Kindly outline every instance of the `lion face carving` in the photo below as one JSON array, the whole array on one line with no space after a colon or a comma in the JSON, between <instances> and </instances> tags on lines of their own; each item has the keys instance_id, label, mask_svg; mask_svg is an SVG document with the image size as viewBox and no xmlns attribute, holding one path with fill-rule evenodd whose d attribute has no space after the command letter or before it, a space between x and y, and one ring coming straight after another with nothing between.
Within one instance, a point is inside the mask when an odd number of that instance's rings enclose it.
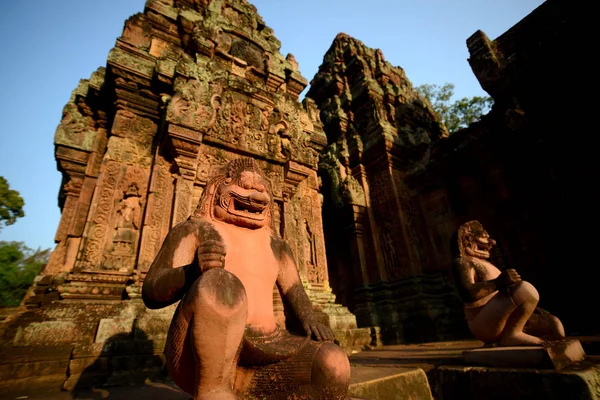
<instances>
[{"instance_id":1,"label":"lion face carving","mask_svg":"<svg viewBox=\"0 0 600 400\"><path fill-rule=\"evenodd\" d=\"M458 231L458 243L461 256L468 256L486 259L490 257L490 251L496 243L495 239L491 239L488 233L478 221L474 220L461 225Z\"/></svg>"},{"instance_id":2,"label":"lion face carving","mask_svg":"<svg viewBox=\"0 0 600 400\"><path fill-rule=\"evenodd\" d=\"M257 229L267 226L269 228L272 198L266 181L260 169L254 160L250 158L241 158L232 161L228 164L226 172L216 176L208 183L207 188L200 202L199 208L196 210L195 217L209 216L216 220L251 229Z\"/></svg>"}]
</instances>

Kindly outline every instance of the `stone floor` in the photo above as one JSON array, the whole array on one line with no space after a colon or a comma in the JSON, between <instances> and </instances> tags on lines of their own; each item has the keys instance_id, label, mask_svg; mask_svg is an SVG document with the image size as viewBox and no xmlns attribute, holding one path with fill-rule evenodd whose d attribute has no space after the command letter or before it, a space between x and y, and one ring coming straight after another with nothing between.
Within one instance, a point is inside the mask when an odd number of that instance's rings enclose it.
<instances>
[{"instance_id":1,"label":"stone floor","mask_svg":"<svg viewBox=\"0 0 600 400\"><path fill-rule=\"evenodd\" d=\"M443 342L407 345L389 345L379 349L360 352L352 355L350 359L352 366L352 379L349 399L382 400L430 400L437 399L435 391L430 391L427 379L431 380L436 372L445 369L451 373L463 373L465 369L473 368L464 366L463 351L480 347L482 343L474 340ZM21 400L98 400L103 399L116 400L188 400L192 397L184 393L170 382L153 382L148 380L143 384L135 386L97 388L75 394L68 392L39 392L33 388L16 393L0 393L0 399ZM593 364L598 366L596 371L600 374L600 354L599 350L600 336L578 337ZM494 371L489 368L485 370L489 376L494 376ZM600 400L600 393L597 397L591 397ZM372 393L368 397L365 393Z\"/></svg>"}]
</instances>

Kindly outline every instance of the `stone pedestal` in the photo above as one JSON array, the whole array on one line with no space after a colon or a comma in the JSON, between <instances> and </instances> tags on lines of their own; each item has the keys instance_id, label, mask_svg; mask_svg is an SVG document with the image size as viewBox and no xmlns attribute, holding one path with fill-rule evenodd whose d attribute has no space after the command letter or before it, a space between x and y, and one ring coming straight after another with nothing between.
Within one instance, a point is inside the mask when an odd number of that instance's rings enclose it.
<instances>
[{"instance_id":1,"label":"stone pedestal","mask_svg":"<svg viewBox=\"0 0 600 400\"><path fill-rule=\"evenodd\" d=\"M554 369L557 370L584 360L586 355L579 340L565 340L545 346L513 346L481 348L468 350L463 353L466 365L472 366L506 367L517 368Z\"/></svg>"}]
</instances>

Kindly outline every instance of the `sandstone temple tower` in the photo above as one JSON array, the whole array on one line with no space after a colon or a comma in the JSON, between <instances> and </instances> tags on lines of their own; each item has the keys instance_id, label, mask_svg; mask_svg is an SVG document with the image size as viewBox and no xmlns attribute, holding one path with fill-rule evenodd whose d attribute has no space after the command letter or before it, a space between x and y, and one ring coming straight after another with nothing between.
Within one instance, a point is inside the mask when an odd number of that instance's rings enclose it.
<instances>
[{"instance_id":1,"label":"sandstone temple tower","mask_svg":"<svg viewBox=\"0 0 600 400\"><path fill-rule=\"evenodd\" d=\"M59 198L62 215L55 239L57 245L49 262L25 300L27 316L15 317L3 334L3 340L19 346L56 346L67 344L75 348L61 356L69 366L68 389L77 381L78 375L102 353L102 344L112 338L149 344L150 354L133 345L129 358L161 353L173 308L154 312L145 309L140 298L140 286L169 229L190 216L213 170L240 156L254 157L266 173L275 198L273 229L291 244L306 289L322 322L330 326L345 349L360 348L371 341L369 328L357 329L356 317L336 302L329 283L322 222L322 204L317 173L320 152L327 142L315 103L309 98L300 103L297 98L307 84L292 54L283 57L273 32L246 0L148 0L144 11L129 18L104 67L100 68L74 90L55 135L56 160L63 177ZM274 289L274 299L282 323L285 318L283 303ZM66 368L55 371L57 383L65 374Z\"/></svg>"},{"instance_id":2,"label":"sandstone temple tower","mask_svg":"<svg viewBox=\"0 0 600 400\"><path fill-rule=\"evenodd\" d=\"M385 61L381 50L370 49L361 42L345 34L339 34L325 55L323 63L311 83L307 98L314 100L321 112L321 118L328 141L321 158L320 171L323 180L325 232L330 273L334 274L335 290L340 300L354 311L361 326L380 326L383 338L387 343L437 341L457 338L464 327L462 309L445 274L441 273L435 259L436 249L429 246L419 199L406 183L408 177L428 166L432 145L449 136L447 130L429 103L416 92L402 69ZM351 251L346 251L349 242Z\"/></svg>"}]
</instances>

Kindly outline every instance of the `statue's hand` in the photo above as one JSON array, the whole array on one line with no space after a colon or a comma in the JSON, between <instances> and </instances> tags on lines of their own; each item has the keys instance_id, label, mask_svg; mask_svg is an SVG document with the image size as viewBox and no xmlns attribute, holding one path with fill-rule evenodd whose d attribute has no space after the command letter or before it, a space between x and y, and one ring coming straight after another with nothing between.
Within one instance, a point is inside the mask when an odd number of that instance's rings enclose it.
<instances>
[{"instance_id":1,"label":"statue's hand","mask_svg":"<svg viewBox=\"0 0 600 400\"><path fill-rule=\"evenodd\" d=\"M507 269L502 271L500 275L496 278L496 282L498 289L503 289L514 285L518 283L522 280L520 276L515 269Z\"/></svg>"},{"instance_id":2,"label":"statue's hand","mask_svg":"<svg viewBox=\"0 0 600 400\"><path fill-rule=\"evenodd\" d=\"M209 269L216 268L224 268L226 251L225 246L221 240L204 240L199 246L197 250L197 257L200 268L203 272Z\"/></svg>"},{"instance_id":3,"label":"statue's hand","mask_svg":"<svg viewBox=\"0 0 600 400\"><path fill-rule=\"evenodd\" d=\"M306 332L307 336L314 336L319 341L324 341L333 342L334 338L333 334L329 328L321 323L315 320L308 322L306 322L303 324L305 332Z\"/></svg>"}]
</instances>

